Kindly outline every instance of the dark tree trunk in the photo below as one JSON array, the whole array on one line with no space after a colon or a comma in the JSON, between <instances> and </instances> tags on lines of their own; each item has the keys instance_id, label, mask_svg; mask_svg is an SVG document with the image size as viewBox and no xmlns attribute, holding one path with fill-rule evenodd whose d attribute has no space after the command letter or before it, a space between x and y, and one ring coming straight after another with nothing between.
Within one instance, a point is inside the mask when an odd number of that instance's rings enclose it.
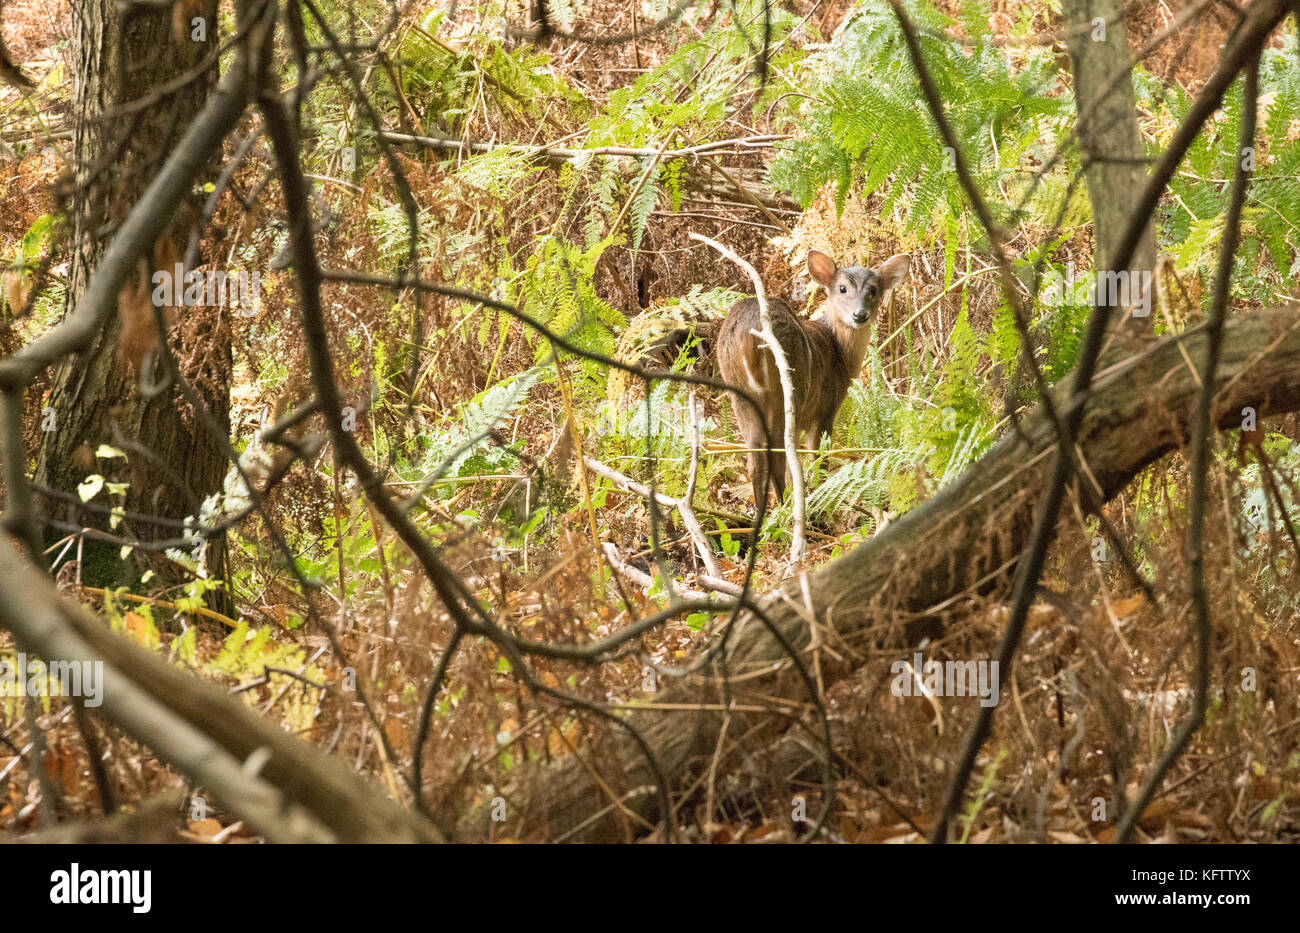
<instances>
[{"instance_id":1,"label":"dark tree trunk","mask_svg":"<svg viewBox=\"0 0 1300 933\"><path fill-rule=\"evenodd\" d=\"M172 11L135 7L124 13L114 0L89 0L73 4L72 49L77 73L73 99L75 184L70 207L72 237L67 308L74 308L116 227L126 215L203 102L215 78L215 69L200 66L216 47L216 0L187 5L193 16L205 17L206 41L195 41L188 18L174 24ZM178 521L198 513L204 497L220 489L227 466L219 444L174 384L152 399L141 395L137 373L117 352L123 321L115 314L86 352L60 363L45 407L46 423L34 478L39 487L71 493L88 474L100 474L110 481L130 483L125 502L102 491L91 504L124 505L128 511L172 521L169 525L130 517L111 529L104 513L47 493L38 497L47 518L147 541L181 536ZM230 342L226 307L183 307L168 342L219 430L229 435ZM122 562L117 546L85 538L82 582L114 585L132 579L141 566ZM224 576L224 541L213 540L204 548L209 577ZM196 209L183 206L170 235L182 253ZM128 459L95 457L101 443L126 450ZM164 570L168 563L137 551L138 560ZM46 537L56 539L68 533L67 526L50 526ZM142 268L142 286L150 269Z\"/></svg>"}]
</instances>

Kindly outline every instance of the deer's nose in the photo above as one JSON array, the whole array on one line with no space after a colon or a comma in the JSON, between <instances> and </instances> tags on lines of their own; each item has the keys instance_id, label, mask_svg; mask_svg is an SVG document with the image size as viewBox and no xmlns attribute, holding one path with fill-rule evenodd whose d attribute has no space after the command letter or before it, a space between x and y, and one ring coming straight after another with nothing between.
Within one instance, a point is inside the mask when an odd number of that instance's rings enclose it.
<instances>
[{"instance_id":1,"label":"deer's nose","mask_svg":"<svg viewBox=\"0 0 1300 933\"><path fill-rule=\"evenodd\" d=\"M856 324L861 325L867 322L869 315L868 311L864 309L859 309L853 314L853 319Z\"/></svg>"}]
</instances>

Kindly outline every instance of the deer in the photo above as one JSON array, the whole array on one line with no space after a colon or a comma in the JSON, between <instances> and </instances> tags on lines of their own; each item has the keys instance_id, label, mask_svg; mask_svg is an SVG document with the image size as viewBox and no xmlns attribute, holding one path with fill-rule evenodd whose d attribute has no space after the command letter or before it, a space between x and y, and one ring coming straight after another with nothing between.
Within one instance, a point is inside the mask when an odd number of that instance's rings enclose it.
<instances>
[{"instance_id":1,"label":"deer","mask_svg":"<svg viewBox=\"0 0 1300 933\"><path fill-rule=\"evenodd\" d=\"M794 392L795 438L816 450L823 435L830 435L851 383L861 369L870 341L872 319L888 293L906 277L912 260L909 254L895 254L873 269L860 266L838 267L828 254L812 249L807 256L807 268L812 280L826 289L828 298L818 318L801 319L780 299L768 299L768 313L773 331L789 362ZM754 297L737 301L719 329L716 353L719 371L724 381L747 390L758 398L762 417L735 392L729 392L734 417L747 449L746 464L756 500L767 491L769 475L778 500L783 500L787 479L785 450L767 448L763 427L765 422L773 444L781 444L785 425L784 397L774 357L755 333L762 328L759 304Z\"/></svg>"}]
</instances>

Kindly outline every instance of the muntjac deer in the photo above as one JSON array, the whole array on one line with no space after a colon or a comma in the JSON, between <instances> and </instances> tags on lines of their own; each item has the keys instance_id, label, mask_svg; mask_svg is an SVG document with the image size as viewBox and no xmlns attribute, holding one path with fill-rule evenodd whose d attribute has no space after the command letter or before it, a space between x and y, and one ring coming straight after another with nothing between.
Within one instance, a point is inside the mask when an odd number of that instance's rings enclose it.
<instances>
[{"instance_id":1,"label":"muntjac deer","mask_svg":"<svg viewBox=\"0 0 1300 933\"><path fill-rule=\"evenodd\" d=\"M894 255L876 268L854 267L839 268L827 254L814 250L808 254L807 266L813 280L826 288L829 296L819 317L808 321L797 317L783 301L768 299L768 311L773 331L789 362L794 387L795 439L812 449L818 447L821 435L831 433L836 416L847 395L851 380L857 376L869 345L871 320L887 293L904 279L910 267L910 255ZM784 397L774 356L753 332L763 328L757 299L749 298L736 303L718 333L717 360L722 379L752 392L759 400L773 445L781 445L784 434ZM761 450L765 444L762 423L755 411L734 393L730 393L734 416L747 448L746 461L756 500L766 489L766 477L770 471L778 500L783 497L788 475L784 449Z\"/></svg>"}]
</instances>

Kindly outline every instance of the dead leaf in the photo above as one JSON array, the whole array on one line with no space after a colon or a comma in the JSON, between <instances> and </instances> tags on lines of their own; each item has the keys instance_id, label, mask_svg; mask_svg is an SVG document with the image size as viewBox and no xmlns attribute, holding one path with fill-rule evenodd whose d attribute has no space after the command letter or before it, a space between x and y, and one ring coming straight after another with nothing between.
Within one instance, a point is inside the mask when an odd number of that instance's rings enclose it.
<instances>
[{"instance_id":1,"label":"dead leaf","mask_svg":"<svg viewBox=\"0 0 1300 933\"><path fill-rule=\"evenodd\" d=\"M909 836L915 835L915 830L908 824L903 822L892 824L866 827L859 831L853 841L857 844L875 844L887 842L905 842Z\"/></svg>"},{"instance_id":2,"label":"dead leaf","mask_svg":"<svg viewBox=\"0 0 1300 933\"><path fill-rule=\"evenodd\" d=\"M80 784L80 771L78 755L66 752L61 749L59 755L62 788L65 795L71 797L78 793Z\"/></svg>"},{"instance_id":3,"label":"dead leaf","mask_svg":"<svg viewBox=\"0 0 1300 933\"><path fill-rule=\"evenodd\" d=\"M384 730L390 744L396 749L404 749L407 745L407 731L403 722L399 718L394 717L387 719L384 725Z\"/></svg>"},{"instance_id":4,"label":"dead leaf","mask_svg":"<svg viewBox=\"0 0 1300 933\"><path fill-rule=\"evenodd\" d=\"M1064 844L1086 844L1088 840L1074 833L1065 831L1048 830L1046 835L1056 842Z\"/></svg>"},{"instance_id":5,"label":"dead leaf","mask_svg":"<svg viewBox=\"0 0 1300 933\"><path fill-rule=\"evenodd\" d=\"M1145 596L1139 593L1128 598L1111 602L1111 609L1115 621L1120 621L1138 614L1144 609L1147 603Z\"/></svg>"},{"instance_id":6,"label":"dead leaf","mask_svg":"<svg viewBox=\"0 0 1300 933\"><path fill-rule=\"evenodd\" d=\"M1161 798L1150 803L1144 811L1139 821L1139 825L1145 830L1152 832L1162 827L1171 815L1175 813L1178 806L1177 802L1169 798Z\"/></svg>"},{"instance_id":7,"label":"dead leaf","mask_svg":"<svg viewBox=\"0 0 1300 933\"><path fill-rule=\"evenodd\" d=\"M132 611L127 611L124 616L124 630L127 635L141 645L149 646L149 623L145 616Z\"/></svg>"},{"instance_id":8,"label":"dead leaf","mask_svg":"<svg viewBox=\"0 0 1300 933\"><path fill-rule=\"evenodd\" d=\"M206 837L211 837L217 835L223 828L222 824L216 819L210 817L202 820L189 822L187 827L190 832L196 835Z\"/></svg>"}]
</instances>

